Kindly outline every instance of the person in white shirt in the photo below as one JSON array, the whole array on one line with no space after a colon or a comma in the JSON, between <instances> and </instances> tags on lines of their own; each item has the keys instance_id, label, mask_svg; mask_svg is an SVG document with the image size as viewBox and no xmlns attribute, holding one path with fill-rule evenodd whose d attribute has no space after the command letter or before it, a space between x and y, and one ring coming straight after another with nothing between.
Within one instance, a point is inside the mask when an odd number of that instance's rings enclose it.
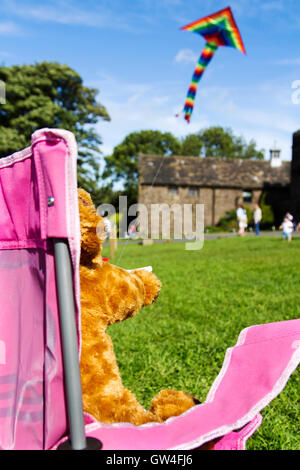
<instances>
[{"instance_id":1,"label":"person in white shirt","mask_svg":"<svg viewBox=\"0 0 300 470\"><path fill-rule=\"evenodd\" d=\"M289 212L287 212L285 216L287 218L293 223L294 228L295 232L297 229L297 225L292 214Z\"/></svg>"},{"instance_id":2,"label":"person in white shirt","mask_svg":"<svg viewBox=\"0 0 300 470\"><path fill-rule=\"evenodd\" d=\"M294 229L293 223L292 222L289 218L285 217L283 222L281 226L278 228L282 230L282 237L285 241L286 238L289 242L292 240L292 233Z\"/></svg>"},{"instance_id":3,"label":"person in white shirt","mask_svg":"<svg viewBox=\"0 0 300 470\"><path fill-rule=\"evenodd\" d=\"M106 239L108 239L110 237L112 230L112 225L110 220L106 217L104 217L103 220L104 226L104 230Z\"/></svg>"},{"instance_id":4,"label":"person in white shirt","mask_svg":"<svg viewBox=\"0 0 300 470\"><path fill-rule=\"evenodd\" d=\"M239 204L238 208L236 212L237 219L239 227L238 235L243 236L245 232L245 228L248 226L247 213L242 204Z\"/></svg>"},{"instance_id":5,"label":"person in white shirt","mask_svg":"<svg viewBox=\"0 0 300 470\"><path fill-rule=\"evenodd\" d=\"M255 203L253 216L254 220L254 224L256 235L257 236L259 236L260 232L260 223L262 219L262 211L258 204L256 204Z\"/></svg>"}]
</instances>

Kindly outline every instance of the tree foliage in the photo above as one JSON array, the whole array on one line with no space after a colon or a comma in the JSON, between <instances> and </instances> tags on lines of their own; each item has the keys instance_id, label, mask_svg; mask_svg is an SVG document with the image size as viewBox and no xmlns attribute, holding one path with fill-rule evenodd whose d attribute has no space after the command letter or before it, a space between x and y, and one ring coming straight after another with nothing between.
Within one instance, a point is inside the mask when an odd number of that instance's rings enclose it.
<instances>
[{"instance_id":1,"label":"tree foliage","mask_svg":"<svg viewBox=\"0 0 300 470\"><path fill-rule=\"evenodd\" d=\"M263 150L257 150L255 141L251 139L249 143L247 143L244 138L234 135L230 128L225 129L220 126L214 126L202 130L195 134L190 134L182 140L182 155L221 158L255 159L263 159L264 155Z\"/></svg>"},{"instance_id":2,"label":"tree foliage","mask_svg":"<svg viewBox=\"0 0 300 470\"><path fill-rule=\"evenodd\" d=\"M181 148L180 141L170 133L163 133L159 131L147 130L141 130L143 131L130 133L121 143L114 148L112 155L106 156L105 159L106 166L103 175L104 178L109 178L113 181L123 180L126 192L130 195L130 200L134 200L137 196L138 170L138 157L139 153L159 155L173 155L180 154Z\"/></svg>"},{"instance_id":3,"label":"tree foliage","mask_svg":"<svg viewBox=\"0 0 300 470\"><path fill-rule=\"evenodd\" d=\"M99 164L97 160L100 150L101 139L93 126L99 119L110 120L109 116L104 106L97 102L98 90L84 86L82 78L68 66L53 62L43 62L33 65L27 65L6 67L0 66L0 79L6 84L6 103L0 106L0 157L8 155L29 145L31 135L35 130L45 127L66 129L74 133L78 144L79 155L78 162L78 176L79 184L89 189L96 187L96 182L99 175Z\"/></svg>"},{"instance_id":4,"label":"tree foliage","mask_svg":"<svg viewBox=\"0 0 300 470\"><path fill-rule=\"evenodd\" d=\"M204 129L195 134L190 134L181 140L175 137L170 132L164 133L159 131L147 130L131 133L118 145L114 149L112 154L105 157L106 166L102 176L109 179L113 182L122 180L124 184L125 193L129 195L130 201L136 201L137 197L138 175L138 157L139 153L158 155L177 155L222 158L251 158L262 159L264 156L263 151L256 149L256 143L252 140L248 143L241 137L236 137L231 130L216 126Z\"/></svg>"},{"instance_id":5,"label":"tree foliage","mask_svg":"<svg viewBox=\"0 0 300 470\"><path fill-rule=\"evenodd\" d=\"M200 156L202 151L203 145L202 139L201 138L199 134L188 134L183 140L182 138L181 147L181 154L185 156Z\"/></svg>"}]
</instances>

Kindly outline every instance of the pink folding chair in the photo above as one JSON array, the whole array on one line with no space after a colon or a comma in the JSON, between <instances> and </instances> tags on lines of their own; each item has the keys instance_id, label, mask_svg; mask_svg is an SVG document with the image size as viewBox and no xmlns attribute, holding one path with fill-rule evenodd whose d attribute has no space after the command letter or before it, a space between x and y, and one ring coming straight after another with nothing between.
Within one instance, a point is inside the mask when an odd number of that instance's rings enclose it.
<instances>
[{"instance_id":1,"label":"pink folding chair","mask_svg":"<svg viewBox=\"0 0 300 470\"><path fill-rule=\"evenodd\" d=\"M0 449L54 449L173 450L196 449L207 443L214 449L244 449L247 440L259 426L262 420L260 413L283 389L289 377L300 362L300 319L255 326L242 331L235 346L227 350L223 366L211 389L205 402L164 423L152 423L137 427L128 423L106 424L98 422L91 416L83 412L79 366L81 333L79 268L80 246L80 227L77 194L76 162L77 156L76 142L72 133L62 130L44 129L33 133L31 147L0 160Z\"/></svg>"}]
</instances>

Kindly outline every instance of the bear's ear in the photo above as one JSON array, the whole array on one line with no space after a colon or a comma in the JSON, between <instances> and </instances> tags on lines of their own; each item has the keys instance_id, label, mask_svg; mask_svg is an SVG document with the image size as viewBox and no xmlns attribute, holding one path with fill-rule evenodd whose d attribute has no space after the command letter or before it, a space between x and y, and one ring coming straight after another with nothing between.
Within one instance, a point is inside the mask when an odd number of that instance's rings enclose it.
<instances>
[{"instance_id":1,"label":"bear's ear","mask_svg":"<svg viewBox=\"0 0 300 470\"><path fill-rule=\"evenodd\" d=\"M101 244L103 240L101 236L99 236L103 230L103 222L102 217L98 216L90 195L84 189L78 189L78 195L80 219L81 231L81 250L80 263L83 265L89 265L96 257L100 255L102 249Z\"/></svg>"},{"instance_id":2,"label":"bear's ear","mask_svg":"<svg viewBox=\"0 0 300 470\"><path fill-rule=\"evenodd\" d=\"M78 193L79 203L80 203L85 206L92 206L95 210L93 202L89 193L88 192L81 188L78 189Z\"/></svg>"}]
</instances>

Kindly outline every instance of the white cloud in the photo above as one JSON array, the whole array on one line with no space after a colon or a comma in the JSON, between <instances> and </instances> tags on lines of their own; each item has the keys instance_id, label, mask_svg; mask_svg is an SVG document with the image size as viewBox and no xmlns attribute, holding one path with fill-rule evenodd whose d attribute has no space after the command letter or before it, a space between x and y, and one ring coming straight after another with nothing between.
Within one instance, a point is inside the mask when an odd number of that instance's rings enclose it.
<instances>
[{"instance_id":1,"label":"white cloud","mask_svg":"<svg viewBox=\"0 0 300 470\"><path fill-rule=\"evenodd\" d=\"M142 13L131 12L126 10L126 15L122 11L117 15L113 5L109 2L95 2L91 6L82 2L78 2L75 0L50 0L38 3L31 0L25 0L21 2L16 0L2 0L3 4L2 8L8 13L12 14L18 17L39 22L43 22L54 23L73 26L81 26L119 30L125 31L138 34L142 29L140 20L138 27L133 19L147 20L147 16Z\"/></svg>"},{"instance_id":2,"label":"white cloud","mask_svg":"<svg viewBox=\"0 0 300 470\"><path fill-rule=\"evenodd\" d=\"M300 64L300 57L296 58L288 58L280 59L271 63L275 64L273 65L288 66L299 66Z\"/></svg>"},{"instance_id":3,"label":"white cloud","mask_svg":"<svg viewBox=\"0 0 300 470\"><path fill-rule=\"evenodd\" d=\"M100 122L97 126L103 141L101 149L104 155L112 153L114 147L120 143L126 136L132 132L149 129L164 132L169 132L178 137L186 135L193 132L197 132L200 128L212 125L205 116L195 119L189 126L184 120L182 115L178 118L174 116L182 109L180 101L178 102L172 91L167 95L164 93L159 94L162 90L155 85L140 84L140 93L130 93L137 88L135 84L126 83L120 82L116 79L111 78L110 82L100 82L92 85L101 89L102 103L107 109L111 118L111 122ZM184 94L182 98L184 101Z\"/></svg>"},{"instance_id":4,"label":"white cloud","mask_svg":"<svg viewBox=\"0 0 300 470\"><path fill-rule=\"evenodd\" d=\"M195 53L190 49L180 49L174 59L176 63L186 63L184 64L191 63L196 63L198 59L198 57L196 53Z\"/></svg>"},{"instance_id":5,"label":"white cloud","mask_svg":"<svg viewBox=\"0 0 300 470\"><path fill-rule=\"evenodd\" d=\"M240 131L248 141L254 137L257 144L257 148L263 148L265 151L265 157L268 161L269 157L269 151L272 146L273 148L275 141L277 146L281 151L281 156L282 160L287 161L291 160L292 133L283 133L273 132L272 130L256 129L253 137L253 131L252 127L248 128L243 126Z\"/></svg>"},{"instance_id":6,"label":"white cloud","mask_svg":"<svg viewBox=\"0 0 300 470\"><path fill-rule=\"evenodd\" d=\"M102 151L106 155L111 153L114 147L120 143L129 133L145 129L159 130L163 132L170 132L179 138L191 133L197 132L202 128L218 125L231 128L235 135L243 135L247 141L254 139L257 143L258 148L264 148L268 159L268 150L273 144L275 140L282 150L282 158L289 161L291 157L291 137L293 132L299 128L298 111L300 107L293 106L290 98L291 90L288 85L286 89L282 83L266 82L250 87L243 87L209 86L203 83L197 94L195 108L189 126L185 121L182 113L176 118L176 113L181 112L185 97L185 89L180 81L151 83L126 83L115 77L101 74L99 80L86 85L95 87L101 90L99 98L100 102L105 105L111 117L111 122L100 122L97 126L103 141Z\"/></svg>"},{"instance_id":7,"label":"white cloud","mask_svg":"<svg viewBox=\"0 0 300 470\"><path fill-rule=\"evenodd\" d=\"M167 96L156 96L155 98L154 96L152 100L154 104L159 105L159 106L164 104L168 102L169 101L169 97Z\"/></svg>"},{"instance_id":8,"label":"white cloud","mask_svg":"<svg viewBox=\"0 0 300 470\"><path fill-rule=\"evenodd\" d=\"M20 34L20 30L19 26L16 23L9 21L5 22L0 22L0 35L16 35Z\"/></svg>"},{"instance_id":9,"label":"white cloud","mask_svg":"<svg viewBox=\"0 0 300 470\"><path fill-rule=\"evenodd\" d=\"M291 139L292 133L300 127L297 112L296 106L293 107L291 103L279 103L282 98L282 88L273 88L270 96L271 102L265 97L266 93L262 92L256 95L255 91L245 89L243 94L255 97L253 103L246 102L241 99L241 95L237 96L232 94L232 90L220 87L209 87L199 90L198 98L202 103L203 112L207 112L210 120L217 119L213 125L220 125L224 127L230 127L236 135L243 135L247 140L254 139L257 143L258 148L264 148L266 151L266 156L268 159L268 150L273 145L275 140L281 149L283 160L291 160ZM199 114L199 105L195 107L194 115Z\"/></svg>"},{"instance_id":10,"label":"white cloud","mask_svg":"<svg viewBox=\"0 0 300 470\"><path fill-rule=\"evenodd\" d=\"M113 15L109 8L96 8L92 10L88 8L78 6L74 1L54 0L46 4L27 1L28 2L23 1L21 5L14 0L5 0L5 11L22 18L32 19L41 22L52 22L69 25L77 25L102 28L104 27L128 29L128 26L122 17Z\"/></svg>"},{"instance_id":11,"label":"white cloud","mask_svg":"<svg viewBox=\"0 0 300 470\"><path fill-rule=\"evenodd\" d=\"M11 56L11 54L6 51L0 51L0 57L2 58L6 58Z\"/></svg>"},{"instance_id":12,"label":"white cloud","mask_svg":"<svg viewBox=\"0 0 300 470\"><path fill-rule=\"evenodd\" d=\"M262 2L261 5L261 9L267 11L281 11L285 9L285 7L282 1L280 0L267 2L266 3Z\"/></svg>"}]
</instances>

